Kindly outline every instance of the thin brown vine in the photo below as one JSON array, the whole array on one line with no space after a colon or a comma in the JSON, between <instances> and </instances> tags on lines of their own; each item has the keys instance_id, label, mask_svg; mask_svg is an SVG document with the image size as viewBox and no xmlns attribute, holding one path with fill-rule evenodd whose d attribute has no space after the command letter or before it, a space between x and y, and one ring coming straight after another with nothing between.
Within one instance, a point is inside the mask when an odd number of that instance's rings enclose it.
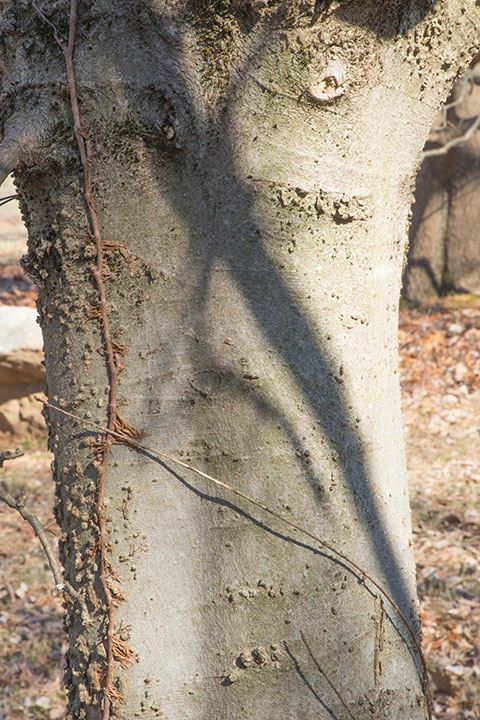
<instances>
[{"instance_id":1,"label":"thin brown vine","mask_svg":"<svg viewBox=\"0 0 480 720\"><path fill-rule=\"evenodd\" d=\"M123 366L117 366L115 351L110 328L105 282L104 244L100 227L93 190L92 173L94 158L93 142L83 130L79 105L74 64L74 54L78 15L78 0L71 0L70 5L68 39L66 44L62 39L56 27L45 15L34 0L32 4L40 16L52 29L55 41L61 50L65 60L68 90L73 121L73 128L83 171L84 196L90 228L95 243L96 253L96 262L91 267L99 298L98 311L98 318L103 338L103 348L109 381L108 432L100 450L101 456L98 466L97 517L99 537L100 575L107 606L107 628L105 640L106 664L106 673L103 690L104 700L102 716L103 720L109 720L111 712L111 689L113 681L113 639L114 629L112 597L108 582L108 565L106 559L107 535L105 504L105 480L108 457L112 441L112 433L118 425L118 376Z\"/></svg>"},{"instance_id":2,"label":"thin brown vine","mask_svg":"<svg viewBox=\"0 0 480 720\"><path fill-rule=\"evenodd\" d=\"M422 686L427 708L428 720L433 720L429 676L426 661L421 645L411 624L390 593L364 569L348 556L323 539L272 509L264 503L249 495L187 463L175 457L154 449L138 442L130 437L104 427L93 421L81 417L47 401L39 396L35 396L37 400L41 402L46 406L59 412L65 416L69 417L86 426L93 428L98 432L108 434L134 450L147 453L161 462L170 462L190 471L257 507L279 520L288 527L301 533L315 542L346 563L357 572L363 582L367 581L372 585L384 596L404 625L417 652L422 666Z\"/></svg>"}]
</instances>

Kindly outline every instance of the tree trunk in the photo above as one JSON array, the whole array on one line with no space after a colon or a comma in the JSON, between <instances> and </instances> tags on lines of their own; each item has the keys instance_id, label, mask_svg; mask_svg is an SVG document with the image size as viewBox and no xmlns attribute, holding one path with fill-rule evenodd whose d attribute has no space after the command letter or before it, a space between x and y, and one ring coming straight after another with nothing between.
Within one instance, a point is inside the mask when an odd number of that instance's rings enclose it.
<instances>
[{"instance_id":1,"label":"tree trunk","mask_svg":"<svg viewBox=\"0 0 480 720\"><path fill-rule=\"evenodd\" d=\"M28 269L40 287L39 311L45 342L48 398L53 405L130 436L199 468L268 506L277 516L177 465L119 443L106 445L99 434L52 408L48 410L66 579L81 593L85 608L67 598L69 718L213 719L342 717L415 720L426 717L421 661L404 620L418 633L409 509L404 466L397 363L397 308L412 174L437 107L461 59L473 54L480 11L473 0L433 9L428 2L356 3L181 1L132 2L80 3L74 58L82 128L76 143L96 150L83 169L74 143L63 56L52 37L52 22L62 39L68 29L65 3L42 3L43 18L23 1L3 17L5 57L3 167L14 169L29 231ZM91 171L101 244L83 199L86 171ZM118 411L112 411L111 347L119 378ZM281 516L325 540L332 551L280 520ZM110 344L98 293L105 288ZM95 269L100 253L106 263L100 276ZM361 572L334 551L352 559Z\"/></svg>"},{"instance_id":2,"label":"tree trunk","mask_svg":"<svg viewBox=\"0 0 480 720\"><path fill-rule=\"evenodd\" d=\"M477 130L472 137L454 146L444 155L424 158L417 180L412 222L410 229L409 255L404 277L404 294L407 300L422 304L453 291L480 294L480 246L478 235L480 208L477 197L480 192L480 135ZM452 140L452 134L461 135L480 113L480 66L477 65L472 77L476 82L470 85L463 80L457 83L451 101L459 103L448 112L450 127L440 130L434 129L430 135L432 143L441 145ZM439 115L435 123L438 128L442 125L443 116Z\"/></svg>"},{"instance_id":3,"label":"tree trunk","mask_svg":"<svg viewBox=\"0 0 480 720\"><path fill-rule=\"evenodd\" d=\"M402 292L404 297L410 302L416 304L427 303L445 294L447 278L447 238L449 215L449 187L451 172L451 155L433 157L424 158L416 180L415 199L412 211L412 219L409 231L408 257L404 273Z\"/></svg>"},{"instance_id":4,"label":"tree trunk","mask_svg":"<svg viewBox=\"0 0 480 720\"><path fill-rule=\"evenodd\" d=\"M451 289L480 295L480 244L479 237L480 215L480 134L478 130L469 140L453 148L451 161L453 169L450 185L450 194L448 220L446 239L447 245L448 277ZM474 77L477 83L472 85L471 91L464 100L456 109L456 119L459 124L468 125L480 114L480 66L476 65Z\"/></svg>"}]
</instances>

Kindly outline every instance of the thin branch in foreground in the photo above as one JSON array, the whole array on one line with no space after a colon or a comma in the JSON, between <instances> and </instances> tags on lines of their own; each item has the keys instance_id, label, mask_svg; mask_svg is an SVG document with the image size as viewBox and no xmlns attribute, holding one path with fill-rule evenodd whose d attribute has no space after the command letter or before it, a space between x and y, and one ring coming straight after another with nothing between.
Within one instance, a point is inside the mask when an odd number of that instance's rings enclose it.
<instances>
[{"instance_id":1,"label":"thin branch in foreground","mask_svg":"<svg viewBox=\"0 0 480 720\"><path fill-rule=\"evenodd\" d=\"M318 660L314 654L301 629L300 634L302 641L306 648L311 658L317 669L329 686L333 691L352 720L356 720L355 719L348 706L335 686L326 674L322 668Z\"/></svg>"},{"instance_id":2,"label":"thin branch in foreground","mask_svg":"<svg viewBox=\"0 0 480 720\"><path fill-rule=\"evenodd\" d=\"M93 421L85 419L45 400L36 394L34 398L47 407L57 411L63 415L77 421L85 427L90 427L103 434L107 433L116 438L128 447L134 450L147 453L161 462L169 462L190 471L255 506L274 517L288 527L303 534L342 560L357 572L363 582L367 580L386 598L405 627L418 654L422 668L422 685L427 707L428 719L432 720L431 703L431 696L428 670L425 657L420 643L411 624L389 592L377 581L354 561L323 539L299 525L291 521L262 502L224 482L177 458L144 445L129 437L101 425Z\"/></svg>"},{"instance_id":3,"label":"thin branch in foreground","mask_svg":"<svg viewBox=\"0 0 480 720\"><path fill-rule=\"evenodd\" d=\"M63 579L61 571L53 550L46 536L45 529L37 516L31 513L26 507L23 497L15 498L5 487L4 483L0 483L0 500L12 509L18 512L25 521L29 524L40 543L44 551L55 582L56 589L60 591L64 590L84 608L83 601L78 592L68 583ZM0 468L2 468L5 461L15 459L25 455L19 448L13 451L0 451Z\"/></svg>"},{"instance_id":4,"label":"thin branch in foreground","mask_svg":"<svg viewBox=\"0 0 480 720\"><path fill-rule=\"evenodd\" d=\"M43 11L38 5L35 0L31 0L32 4L34 8L38 14L42 19L51 29L53 33L54 38L57 44L62 50L64 52L66 52L66 45L63 39L61 38L57 28L53 22L49 19Z\"/></svg>"},{"instance_id":5,"label":"thin branch in foreground","mask_svg":"<svg viewBox=\"0 0 480 720\"><path fill-rule=\"evenodd\" d=\"M23 451L18 448L14 449L16 450L10 451L8 450L0 451L0 468L3 468L5 461L9 460L16 459L24 455Z\"/></svg>"},{"instance_id":6,"label":"thin branch in foreground","mask_svg":"<svg viewBox=\"0 0 480 720\"><path fill-rule=\"evenodd\" d=\"M448 111L462 103L466 99L467 95L471 95L475 82L475 73L471 70L465 74L459 82L460 88L458 96L455 100L445 104L442 109L442 124L438 127L434 128L435 131L439 132L446 129L448 126Z\"/></svg>"},{"instance_id":7,"label":"thin branch in foreground","mask_svg":"<svg viewBox=\"0 0 480 720\"><path fill-rule=\"evenodd\" d=\"M480 114L478 114L462 134L445 143L445 144L437 148L430 149L423 152L423 157L429 157L443 155L447 154L450 149L469 140L475 132L480 126Z\"/></svg>"},{"instance_id":8,"label":"thin branch in foreground","mask_svg":"<svg viewBox=\"0 0 480 720\"><path fill-rule=\"evenodd\" d=\"M375 619L376 630L375 634L374 655L374 677L375 689L379 685L383 670L382 661L384 646L384 635L385 631L384 626L384 619L385 615L383 599L378 596L375 599L376 614Z\"/></svg>"},{"instance_id":9,"label":"thin branch in foreground","mask_svg":"<svg viewBox=\"0 0 480 720\"><path fill-rule=\"evenodd\" d=\"M0 207L14 200L18 199L18 194L11 194L13 195L5 196L0 198Z\"/></svg>"}]
</instances>

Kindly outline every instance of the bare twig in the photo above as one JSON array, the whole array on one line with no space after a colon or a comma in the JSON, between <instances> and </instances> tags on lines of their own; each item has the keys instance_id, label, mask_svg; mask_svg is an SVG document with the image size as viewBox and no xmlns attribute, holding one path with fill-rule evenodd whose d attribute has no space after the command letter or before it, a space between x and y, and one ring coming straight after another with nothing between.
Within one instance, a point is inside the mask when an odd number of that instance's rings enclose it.
<instances>
[{"instance_id":1,"label":"bare twig","mask_svg":"<svg viewBox=\"0 0 480 720\"><path fill-rule=\"evenodd\" d=\"M478 77L474 70L469 70L461 79L457 84L458 92L457 97L450 102L445 104L442 109L442 122L440 126L434 128L434 132L441 132L449 127L459 127L456 123L449 123L448 116L449 111L462 103L467 97L471 95L475 84L478 83ZM474 133L480 126L480 114L470 119L470 123L463 132L440 146L424 151L423 156L427 157L443 155L447 154L450 149L469 140Z\"/></svg>"},{"instance_id":2,"label":"bare twig","mask_svg":"<svg viewBox=\"0 0 480 720\"><path fill-rule=\"evenodd\" d=\"M0 468L3 468L5 461L9 460L16 459L24 455L23 451L18 448L14 449L16 450L10 451L8 450L0 451Z\"/></svg>"},{"instance_id":3,"label":"bare twig","mask_svg":"<svg viewBox=\"0 0 480 720\"><path fill-rule=\"evenodd\" d=\"M422 156L427 157L438 156L447 154L450 149L469 140L475 132L480 126L480 114L475 117L466 130L460 135L450 140L440 147L424 151Z\"/></svg>"},{"instance_id":4,"label":"bare twig","mask_svg":"<svg viewBox=\"0 0 480 720\"><path fill-rule=\"evenodd\" d=\"M472 92L475 80L475 75L472 71L468 71L459 82L460 90L457 98L451 102L445 104L442 109L442 124L434 130L436 131L442 131L448 127L448 111L462 103L465 99L468 91L469 96Z\"/></svg>"},{"instance_id":5,"label":"bare twig","mask_svg":"<svg viewBox=\"0 0 480 720\"><path fill-rule=\"evenodd\" d=\"M383 660L384 636L385 631L384 626L384 617L385 615L383 599L378 596L375 599L375 606L376 610L375 619L375 634L374 657L374 680L375 688L378 687L383 670L382 664Z\"/></svg>"},{"instance_id":6,"label":"bare twig","mask_svg":"<svg viewBox=\"0 0 480 720\"><path fill-rule=\"evenodd\" d=\"M18 512L21 516L31 527L38 539L44 551L55 582L56 589L59 591L65 590L73 599L80 603L83 609L83 601L78 592L68 583L63 578L58 562L47 538L45 533L45 529L39 519L25 507L24 497L15 498L5 487L3 482L0 486L0 500L12 509ZM5 461L17 458L23 456L24 452L17 448L15 451L0 451L0 469Z\"/></svg>"},{"instance_id":7,"label":"bare twig","mask_svg":"<svg viewBox=\"0 0 480 720\"><path fill-rule=\"evenodd\" d=\"M35 0L31 0L33 6L38 14L42 19L52 30L54 38L59 47L65 52L66 47L64 42L60 36L56 27L49 19L43 11L38 5Z\"/></svg>"},{"instance_id":8,"label":"bare twig","mask_svg":"<svg viewBox=\"0 0 480 720\"><path fill-rule=\"evenodd\" d=\"M14 200L18 199L19 196L16 194L12 194L14 195L5 196L1 198L0 199L0 207Z\"/></svg>"},{"instance_id":9,"label":"bare twig","mask_svg":"<svg viewBox=\"0 0 480 720\"><path fill-rule=\"evenodd\" d=\"M46 401L39 396L34 396L39 402L82 424L93 428L98 432L110 434L132 449L145 452L162 462L170 462L190 471L257 507L280 521L291 529L296 530L317 543L337 557L344 561L358 573L362 581L368 580L388 601L404 625L417 652L422 666L422 684L427 704L429 720L432 718L431 711L429 677L426 662L421 645L409 621L389 592L366 571L344 553L334 547L323 539L273 510L265 504L228 484L177 458L151 448L138 442L130 437L104 427L93 421L84 419L77 415Z\"/></svg>"},{"instance_id":10,"label":"bare twig","mask_svg":"<svg viewBox=\"0 0 480 720\"><path fill-rule=\"evenodd\" d=\"M300 635L303 642L309 654L317 669L322 676L333 691L352 720L356 720L355 719L348 706L339 692L335 686L326 674L322 668L318 660L314 654L302 631L300 629Z\"/></svg>"}]
</instances>

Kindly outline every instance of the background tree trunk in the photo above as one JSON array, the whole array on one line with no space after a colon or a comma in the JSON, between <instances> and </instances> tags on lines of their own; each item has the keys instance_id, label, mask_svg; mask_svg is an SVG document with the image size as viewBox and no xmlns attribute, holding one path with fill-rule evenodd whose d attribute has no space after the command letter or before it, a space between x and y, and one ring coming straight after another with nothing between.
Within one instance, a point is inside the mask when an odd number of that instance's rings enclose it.
<instances>
[{"instance_id":1,"label":"background tree trunk","mask_svg":"<svg viewBox=\"0 0 480 720\"><path fill-rule=\"evenodd\" d=\"M219 477L346 553L385 588L418 633L408 501L404 467L397 367L397 309L412 173L441 98L445 96L460 57L473 56L479 10L472 2L454 2L432 13L428 2L307 3L170 2L144 2L80 4L75 57L83 130L95 145L94 190L104 243L108 315L118 358L122 356L119 417L146 436L145 442ZM92 432L52 409L49 414L66 578L83 594L86 609L67 603L70 718L181 718L186 720L323 716L414 720L425 717L420 662L403 623L387 599L346 563L262 511L185 471L119 444L112 447L106 471L107 548L98 533L99 457ZM14 167L30 236L26 266L40 287L39 311L45 342L48 396L52 403L105 426L108 414L109 388L92 266L96 253L82 198L83 180L66 96L63 59L47 22L21 1L3 18L5 59L3 167ZM41 7L62 36L66 34L66 5L46 2ZM113 646L114 684L105 689L106 658ZM318 669L299 633L303 633L323 670ZM108 554L107 584L100 570Z\"/></svg>"},{"instance_id":2,"label":"background tree trunk","mask_svg":"<svg viewBox=\"0 0 480 720\"><path fill-rule=\"evenodd\" d=\"M409 255L404 277L404 295L410 302L425 303L451 291L480 294L480 205L478 201L480 194L480 136L477 130L471 138L451 148L446 155L424 158L417 180L410 236ZM464 81L458 83L452 94L452 100L460 103L447 113L452 126L442 131L433 130L429 137L433 144L442 144L450 140L454 131L457 135L464 131L480 112L480 65L473 72L472 85L466 85ZM443 122L440 115L435 124L439 126Z\"/></svg>"}]
</instances>

